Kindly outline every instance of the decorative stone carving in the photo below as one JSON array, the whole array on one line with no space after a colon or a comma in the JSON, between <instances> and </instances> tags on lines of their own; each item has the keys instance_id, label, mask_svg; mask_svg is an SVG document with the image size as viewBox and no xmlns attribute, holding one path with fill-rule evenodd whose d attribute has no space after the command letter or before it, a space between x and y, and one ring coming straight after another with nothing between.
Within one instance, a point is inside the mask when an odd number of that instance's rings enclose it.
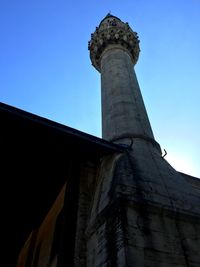
<instances>
[{"instance_id":1,"label":"decorative stone carving","mask_svg":"<svg viewBox=\"0 0 200 267\"><path fill-rule=\"evenodd\" d=\"M137 62L140 50L139 45L139 40L136 32L132 31L128 23L124 23L118 18L109 14L100 22L99 28L97 26L95 32L91 34L91 39L88 43L88 48L90 52L90 56L93 66L100 72L101 68L100 64L101 56L105 49L112 45L119 46L127 51L131 57L133 64Z\"/></svg>"}]
</instances>

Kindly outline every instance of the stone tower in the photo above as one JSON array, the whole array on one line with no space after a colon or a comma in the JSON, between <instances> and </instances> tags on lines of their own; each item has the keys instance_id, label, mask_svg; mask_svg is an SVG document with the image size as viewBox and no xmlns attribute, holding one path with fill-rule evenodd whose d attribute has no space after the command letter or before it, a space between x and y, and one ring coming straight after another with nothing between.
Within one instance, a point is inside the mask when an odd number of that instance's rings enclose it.
<instances>
[{"instance_id":1,"label":"stone tower","mask_svg":"<svg viewBox=\"0 0 200 267\"><path fill-rule=\"evenodd\" d=\"M90 56L93 66L101 73L102 107L102 135L104 139L127 146L126 153L114 155L103 159L97 180L87 232L88 239L87 243L88 255L87 266L144 266L148 267L165 266L200 266L200 193L162 157L160 147L154 138L133 67L138 59L140 49L137 33L132 30L127 23L122 22L119 18L108 14L101 22L92 35L89 44Z\"/></svg>"},{"instance_id":2,"label":"stone tower","mask_svg":"<svg viewBox=\"0 0 200 267\"><path fill-rule=\"evenodd\" d=\"M137 62L140 50L138 37L136 32L132 31L128 24L109 14L101 22L99 26L94 33L89 44L91 61L94 67L101 73L102 105L102 137L110 141L115 141L128 138L137 137L148 139L153 141L154 139L139 87L133 67L136 62Z\"/></svg>"}]
</instances>

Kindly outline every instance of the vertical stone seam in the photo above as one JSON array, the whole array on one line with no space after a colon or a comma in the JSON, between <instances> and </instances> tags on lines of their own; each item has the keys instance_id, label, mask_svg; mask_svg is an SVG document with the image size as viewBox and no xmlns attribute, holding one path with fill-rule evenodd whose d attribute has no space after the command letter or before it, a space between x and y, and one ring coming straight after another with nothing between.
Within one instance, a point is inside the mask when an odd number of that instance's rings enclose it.
<instances>
[{"instance_id":1,"label":"vertical stone seam","mask_svg":"<svg viewBox=\"0 0 200 267\"><path fill-rule=\"evenodd\" d=\"M150 243L152 248L156 247L154 246L155 243L152 237L147 239L147 231L149 234L150 230L150 222L149 217L148 204L141 191L142 186L140 184L140 174L137 173L137 168L134 168L134 163L130 154L130 151L127 150L127 156L129 160L133 175L133 179L134 179L136 185L136 189L138 198L138 201L144 203L144 206L143 204L139 210L138 208L138 215L140 216L142 224L137 223L137 227L141 233L142 231L144 244L148 241L148 243ZM144 263L145 261L145 252L144 254ZM136 175L135 179L134 177L134 172ZM145 245L144 247L144 253L145 251ZM155 267L158 265L156 263L156 265ZM136 178L138 177L139 179Z\"/></svg>"},{"instance_id":2,"label":"vertical stone seam","mask_svg":"<svg viewBox=\"0 0 200 267\"><path fill-rule=\"evenodd\" d=\"M181 246L185 260L186 264L187 267L190 267L189 260L186 252L187 250L187 248L183 241L185 238L184 239L184 234L182 233L180 224L178 219L178 215L176 212L174 218L177 231L179 235L180 241Z\"/></svg>"},{"instance_id":3,"label":"vertical stone seam","mask_svg":"<svg viewBox=\"0 0 200 267\"><path fill-rule=\"evenodd\" d=\"M180 243L183 253L185 260L186 266L189 267L190 267L188 257L186 251L187 250L185 244L184 246L183 239L184 239L181 231L180 228L178 217L177 209L176 208L173 200L166 185L165 180L160 172L160 170L152 153L151 149L148 146L148 149L153 160L156 166L160 177L165 188L171 203L172 209L174 210L174 214L173 216L175 223L177 231L178 234L180 239Z\"/></svg>"},{"instance_id":4,"label":"vertical stone seam","mask_svg":"<svg viewBox=\"0 0 200 267\"><path fill-rule=\"evenodd\" d=\"M177 212L174 202L172 198L165 182L165 178L164 180L162 173L161 175L160 169L156 161L150 148L149 149L149 145L148 147L149 153L151 156L154 163L156 167L160 178L161 178L162 184L163 184L169 198L171 205L173 211L174 209L175 214Z\"/></svg>"}]
</instances>

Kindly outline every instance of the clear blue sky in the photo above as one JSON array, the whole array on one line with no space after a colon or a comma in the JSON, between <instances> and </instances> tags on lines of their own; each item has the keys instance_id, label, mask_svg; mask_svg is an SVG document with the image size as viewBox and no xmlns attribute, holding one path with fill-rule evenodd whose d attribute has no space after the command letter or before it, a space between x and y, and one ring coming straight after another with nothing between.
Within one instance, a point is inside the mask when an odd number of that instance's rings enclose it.
<instances>
[{"instance_id":1,"label":"clear blue sky","mask_svg":"<svg viewBox=\"0 0 200 267\"><path fill-rule=\"evenodd\" d=\"M160 143L162 149L166 149L168 154L166 158L175 169L196 176L200 177L200 55L200 0L194 0L105 0L28 0L0 0L0 101L24 110L61 123L99 137L101 136L100 76L91 65L87 45L91 34L109 11L113 14L129 24L139 34L141 51L138 63L135 68L156 140Z\"/></svg>"}]
</instances>

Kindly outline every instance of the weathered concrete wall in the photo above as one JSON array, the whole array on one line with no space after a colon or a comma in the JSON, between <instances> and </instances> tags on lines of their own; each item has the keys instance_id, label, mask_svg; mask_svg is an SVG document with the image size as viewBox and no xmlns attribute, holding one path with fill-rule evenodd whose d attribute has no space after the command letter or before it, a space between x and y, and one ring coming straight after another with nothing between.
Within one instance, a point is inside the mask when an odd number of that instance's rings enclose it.
<instances>
[{"instance_id":1,"label":"weathered concrete wall","mask_svg":"<svg viewBox=\"0 0 200 267\"><path fill-rule=\"evenodd\" d=\"M169 213L161 209L153 209L148 206L140 207L142 206L134 207L127 207L127 227L126 229L127 237L125 238L127 246L127 266L147 266L151 267L162 266L166 267L173 266L200 266L200 260L199 249L200 241L199 237L200 233L199 219L195 221L195 218L187 216L182 216L175 213Z\"/></svg>"},{"instance_id":2,"label":"weathered concrete wall","mask_svg":"<svg viewBox=\"0 0 200 267\"><path fill-rule=\"evenodd\" d=\"M199 266L200 262L199 248L200 242L199 238L200 232L199 219L198 221L191 217L187 217L177 216L177 214L171 214L157 208L155 209L148 206L144 207L138 206L134 206L129 203L127 205L121 206L119 205L115 212L113 212L113 206L110 206L110 211L105 219L90 236L88 252L88 266L130 266L167 267L178 266L182 267L187 266Z\"/></svg>"},{"instance_id":3,"label":"weathered concrete wall","mask_svg":"<svg viewBox=\"0 0 200 267\"><path fill-rule=\"evenodd\" d=\"M88 223L88 217L90 212L91 204L92 200L94 196L94 189L96 181L97 173L97 166L89 162L83 165L82 165L80 173L79 193L78 206L77 216L76 229L75 244L74 263L74 267L86 267L87 265L87 252L86 231Z\"/></svg>"},{"instance_id":4,"label":"weathered concrete wall","mask_svg":"<svg viewBox=\"0 0 200 267\"><path fill-rule=\"evenodd\" d=\"M121 154L114 154L114 155L103 158L96 177L96 181L94 189L94 194L91 203L91 207L88 218L88 222L85 234L86 234L87 246L87 266L118 266L116 265L109 265L111 260L117 260L118 257L114 257L112 254L108 244L112 243L113 233L112 214L114 210L110 209L110 206L113 201L114 193L113 195L112 189L114 181L113 179L113 175L115 168L116 163ZM120 257L123 262L125 257ZM115 253L118 251L111 250ZM107 211L109 212L107 215Z\"/></svg>"},{"instance_id":5,"label":"weathered concrete wall","mask_svg":"<svg viewBox=\"0 0 200 267\"><path fill-rule=\"evenodd\" d=\"M171 167L161 156L159 150L150 143L146 141L138 139L133 142L132 147L126 153L107 158L102 161L101 169L98 175L93 204L87 230L87 266L93 267L108 266L145 266L151 267L162 266L166 267L179 266L200 266L200 254L198 253L200 245L200 194L188 181Z\"/></svg>"},{"instance_id":6,"label":"weathered concrete wall","mask_svg":"<svg viewBox=\"0 0 200 267\"><path fill-rule=\"evenodd\" d=\"M200 256L199 252L200 242L200 210L199 192L182 176L171 167L161 156L157 148L147 141L138 139L133 142L126 152L103 157L99 164L85 163L80 167L78 184L79 190L78 204L74 247L73 261L72 266L81 267L107 267L114 266L125 267L129 266L148 267L182 267L186 266L195 267L200 266ZM62 209L65 197L65 187L63 189L43 222L37 231L32 233L24 246L19 257L18 267L26 267L27 257L30 248L30 244L34 233L36 238L34 246L32 263L39 245L38 267L65 267L67 264L57 262L57 254L50 262L50 255L55 228L56 220ZM71 214L67 214L67 220L71 221ZM67 252L61 256L66 258ZM68 247L63 247L64 252Z\"/></svg>"}]
</instances>

